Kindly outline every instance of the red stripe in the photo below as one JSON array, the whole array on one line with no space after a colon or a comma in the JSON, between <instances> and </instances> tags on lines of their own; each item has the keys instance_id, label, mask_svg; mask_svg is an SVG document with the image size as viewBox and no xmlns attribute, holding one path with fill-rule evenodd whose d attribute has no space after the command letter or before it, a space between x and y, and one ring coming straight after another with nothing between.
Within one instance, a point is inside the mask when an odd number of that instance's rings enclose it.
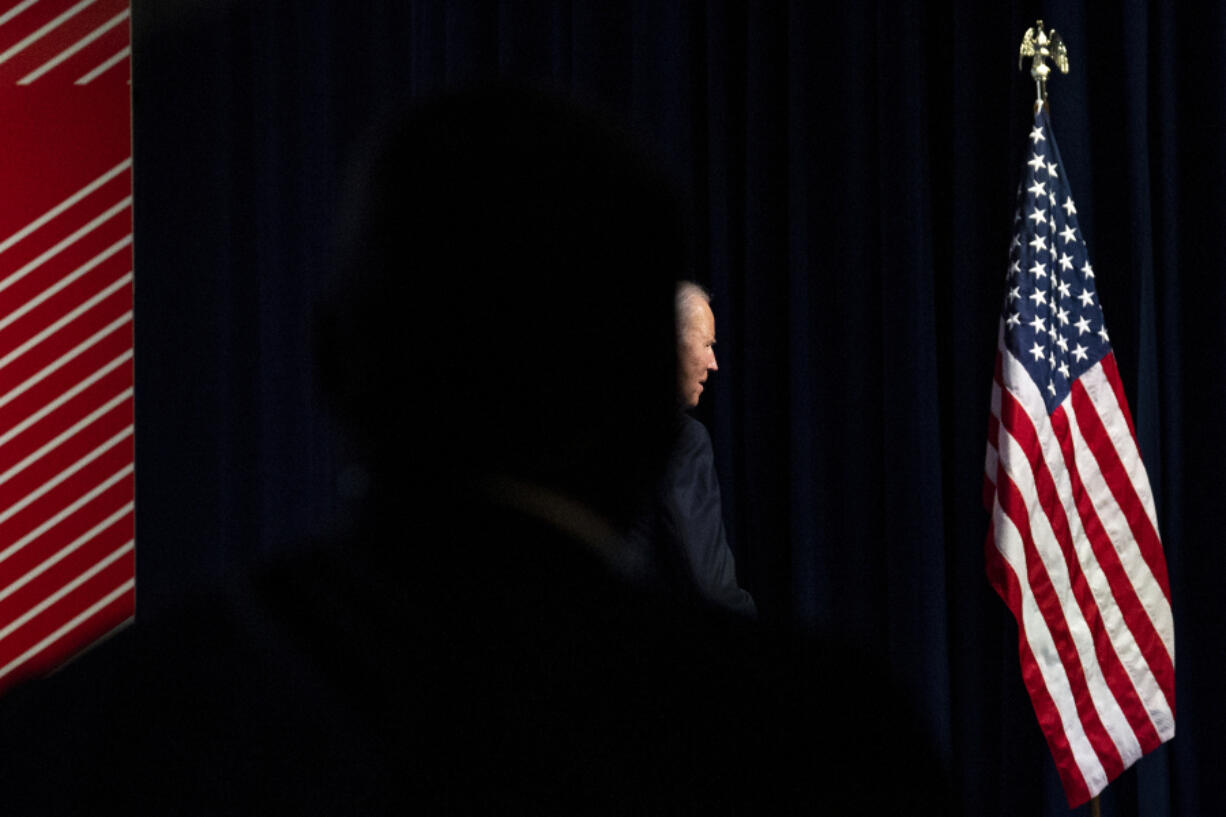
<instances>
[{"instance_id":1,"label":"red stripe","mask_svg":"<svg viewBox=\"0 0 1226 817\"><path fill-rule=\"evenodd\" d=\"M1078 425L1090 451L1098 463L1099 469L1129 524L1130 529L1143 557L1169 603L1171 597L1165 561L1158 535L1098 414L1083 385L1079 380L1072 383L1072 405Z\"/></svg>"},{"instance_id":2,"label":"red stripe","mask_svg":"<svg viewBox=\"0 0 1226 817\"><path fill-rule=\"evenodd\" d=\"M1035 545L1028 515L1029 510L1022 495L1006 472L1002 462L997 475L998 497L1002 508L1016 527L1022 539L1027 565L1027 579L1056 647L1072 692L1075 706L1089 741L1099 758L1109 779L1115 779L1125 768L1118 749L1104 727L1092 700L1081 663L1058 597ZM1018 442L1035 472L1039 471L1037 465L1041 459L1041 450L1032 439L1030 448ZM1002 399L1002 417L1005 427L1009 429L1012 411L1007 413Z\"/></svg>"},{"instance_id":3,"label":"red stripe","mask_svg":"<svg viewBox=\"0 0 1226 817\"><path fill-rule=\"evenodd\" d=\"M1123 388L1118 369L1117 363L1112 350L1100 362L1107 379L1116 395L1116 401L1123 416L1128 426L1135 444L1136 440L1136 434L1128 403Z\"/></svg>"},{"instance_id":4,"label":"red stripe","mask_svg":"<svg viewBox=\"0 0 1226 817\"><path fill-rule=\"evenodd\" d=\"M1074 756L1055 704L1043 680L1041 672L1030 648L1024 627L1020 586L1012 568L995 546L995 528L993 522L989 528L985 546L985 565L989 581L1014 616L1018 627L1018 653L1022 677L1042 732L1048 744L1071 807L1075 807L1089 800L1090 792Z\"/></svg>"}]
</instances>

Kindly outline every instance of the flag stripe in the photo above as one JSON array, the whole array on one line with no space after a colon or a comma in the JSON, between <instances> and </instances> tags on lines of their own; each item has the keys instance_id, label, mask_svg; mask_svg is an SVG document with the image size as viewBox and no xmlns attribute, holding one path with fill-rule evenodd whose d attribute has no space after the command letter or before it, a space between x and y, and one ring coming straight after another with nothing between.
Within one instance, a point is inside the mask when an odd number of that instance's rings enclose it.
<instances>
[{"instance_id":1,"label":"flag stripe","mask_svg":"<svg viewBox=\"0 0 1226 817\"><path fill-rule=\"evenodd\" d=\"M111 68L118 64L130 55L130 47L126 46L124 48L75 81L75 85L86 85Z\"/></svg>"},{"instance_id":2,"label":"flag stripe","mask_svg":"<svg viewBox=\"0 0 1226 817\"><path fill-rule=\"evenodd\" d=\"M121 13L117 14L61 52L56 56L22 78L18 81L18 85L26 85L33 82L95 41L113 28L126 20L130 14L126 7Z\"/></svg>"}]
</instances>

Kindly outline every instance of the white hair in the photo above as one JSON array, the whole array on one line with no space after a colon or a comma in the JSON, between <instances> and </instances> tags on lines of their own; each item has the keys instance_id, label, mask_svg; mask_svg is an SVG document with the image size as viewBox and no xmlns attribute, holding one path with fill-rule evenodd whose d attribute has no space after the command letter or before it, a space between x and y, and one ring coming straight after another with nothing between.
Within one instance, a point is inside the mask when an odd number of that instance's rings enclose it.
<instances>
[{"instance_id":1,"label":"white hair","mask_svg":"<svg viewBox=\"0 0 1226 817\"><path fill-rule=\"evenodd\" d=\"M679 281L676 288L675 297L676 325L679 334L685 331L698 310L699 305L710 305L710 293L703 287L691 281Z\"/></svg>"}]
</instances>

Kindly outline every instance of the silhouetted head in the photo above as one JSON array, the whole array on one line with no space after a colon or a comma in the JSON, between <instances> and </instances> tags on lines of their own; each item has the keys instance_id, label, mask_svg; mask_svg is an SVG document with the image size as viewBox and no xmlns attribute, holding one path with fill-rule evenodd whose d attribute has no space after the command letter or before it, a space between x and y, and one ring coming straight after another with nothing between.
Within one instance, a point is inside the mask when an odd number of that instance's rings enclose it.
<instances>
[{"instance_id":1,"label":"silhouetted head","mask_svg":"<svg viewBox=\"0 0 1226 817\"><path fill-rule=\"evenodd\" d=\"M710 306L710 297L707 291L693 282L683 281L677 284L675 297L678 367L677 391L679 404L685 408L692 408L697 406L709 374L718 369L714 349L716 341L714 315Z\"/></svg>"},{"instance_id":2,"label":"silhouetted head","mask_svg":"<svg viewBox=\"0 0 1226 817\"><path fill-rule=\"evenodd\" d=\"M624 135L566 101L533 92L500 87L464 91L421 103L384 130L366 165L364 190L352 215L342 284L321 310L317 340L325 389L367 456L377 484L401 473L441 485L495 474L529 480L591 503L620 522L663 463L675 404L674 282L683 264L679 213L662 179Z\"/></svg>"}]
</instances>

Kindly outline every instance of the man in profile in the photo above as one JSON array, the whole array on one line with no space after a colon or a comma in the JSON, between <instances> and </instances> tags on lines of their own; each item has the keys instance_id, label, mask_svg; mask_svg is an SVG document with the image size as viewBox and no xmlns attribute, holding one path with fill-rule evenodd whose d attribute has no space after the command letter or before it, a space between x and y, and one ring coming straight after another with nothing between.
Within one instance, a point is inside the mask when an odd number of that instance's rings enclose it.
<instances>
[{"instance_id":1,"label":"man in profile","mask_svg":"<svg viewBox=\"0 0 1226 817\"><path fill-rule=\"evenodd\" d=\"M683 281L676 286L675 309L677 326L679 427L666 472L659 505L661 534L676 542L682 575L690 581L700 598L712 604L752 617L757 613L752 597L738 585L734 557L727 541L722 515L721 500L710 437L705 427L686 412L698 405L709 375L718 369L714 348L716 341L714 316L707 291L693 282Z\"/></svg>"}]
</instances>

